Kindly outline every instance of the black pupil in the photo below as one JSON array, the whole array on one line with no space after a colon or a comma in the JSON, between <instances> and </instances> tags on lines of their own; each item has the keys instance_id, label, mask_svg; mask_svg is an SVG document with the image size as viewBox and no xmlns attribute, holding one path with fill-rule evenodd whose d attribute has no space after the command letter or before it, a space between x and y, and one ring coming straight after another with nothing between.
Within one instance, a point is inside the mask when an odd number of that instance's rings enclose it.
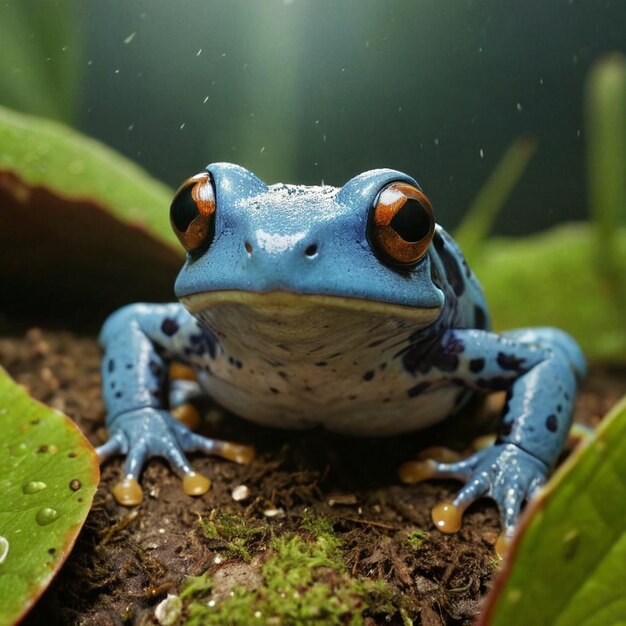
<instances>
[{"instance_id":1,"label":"black pupil","mask_svg":"<svg viewBox=\"0 0 626 626\"><path fill-rule=\"evenodd\" d=\"M418 242L428 235L431 227L431 221L430 216L421 204L417 200L409 198L392 219L390 225L397 234L406 242Z\"/></svg>"},{"instance_id":2,"label":"black pupil","mask_svg":"<svg viewBox=\"0 0 626 626\"><path fill-rule=\"evenodd\" d=\"M192 196L193 185L189 185L178 194L173 201L170 210L171 219L176 229L180 232L185 232L193 220L199 216L199 212L196 204Z\"/></svg>"}]
</instances>

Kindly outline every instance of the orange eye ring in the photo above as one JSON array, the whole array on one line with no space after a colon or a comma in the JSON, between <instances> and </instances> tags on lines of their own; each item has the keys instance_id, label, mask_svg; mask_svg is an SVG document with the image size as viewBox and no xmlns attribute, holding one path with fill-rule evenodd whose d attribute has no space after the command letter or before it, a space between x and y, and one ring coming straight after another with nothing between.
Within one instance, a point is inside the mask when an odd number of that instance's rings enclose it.
<instances>
[{"instance_id":1,"label":"orange eye ring","mask_svg":"<svg viewBox=\"0 0 626 626\"><path fill-rule=\"evenodd\" d=\"M216 201L210 174L206 172L202 172L186 180L176 192L170 207L170 221L172 228L183 246L188 252L196 251L209 241L213 229Z\"/></svg>"},{"instance_id":2,"label":"orange eye ring","mask_svg":"<svg viewBox=\"0 0 626 626\"><path fill-rule=\"evenodd\" d=\"M432 207L427 197L418 189L409 183L395 182L384 188L377 197L370 218L370 238L376 249L386 260L399 265L411 265L417 263L426 253L434 235L435 223Z\"/></svg>"}]
</instances>

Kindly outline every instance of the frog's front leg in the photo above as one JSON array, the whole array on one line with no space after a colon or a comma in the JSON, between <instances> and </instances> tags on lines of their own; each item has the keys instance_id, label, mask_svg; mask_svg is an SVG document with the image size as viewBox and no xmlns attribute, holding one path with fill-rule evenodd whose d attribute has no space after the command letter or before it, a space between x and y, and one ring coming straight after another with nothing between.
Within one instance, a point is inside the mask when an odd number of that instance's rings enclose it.
<instances>
[{"instance_id":1,"label":"frog's front leg","mask_svg":"<svg viewBox=\"0 0 626 626\"><path fill-rule=\"evenodd\" d=\"M502 417L500 433L495 444L457 463L439 463L433 460L407 463L401 468L401 478L407 482L436 477L455 477L467 482L451 503L443 503L433 510L433 521L443 532L455 532L460 526L463 511L477 498L490 495L499 507L505 537L511 536L523 502L531 497L545 481L548 473L557 461L570 427L577 380L585 371L585 359L573 338L558 329L537 328L512 331L500 335L480 330L450 330L442 337L440 366L445 377L459 381L474 389L507 391L507 401Z\"/></svg>"},{"instance_id":2,"label":"frog's front leg","mask_svg":"<svg viewBox=\"0 0 626 626\"><path fill-rule=\"evenodd\" d=\"M114 495L120 504L133 505L141 503L142 493L137 480L144 464L152 456L164 457L183 479L183 489L190 495L201 495L209 489L210 481L193 470L184 453L194 451L217 454L239 462L248 462L254 453L248 447L201 436L192 432L169 413L165 397L168 384L168 365L173 361L193 365L194 358L213 358L218 347L213 335L198 325L197 321L179 304L136 304L122 308L107 319L101 333L100 341L105 350L102 368L103 390L107 413L106 424L111 439L97 450L102 463L113 455L126 454L124 469L125 477L114 489Z\"/></svg>"}]
</instances>

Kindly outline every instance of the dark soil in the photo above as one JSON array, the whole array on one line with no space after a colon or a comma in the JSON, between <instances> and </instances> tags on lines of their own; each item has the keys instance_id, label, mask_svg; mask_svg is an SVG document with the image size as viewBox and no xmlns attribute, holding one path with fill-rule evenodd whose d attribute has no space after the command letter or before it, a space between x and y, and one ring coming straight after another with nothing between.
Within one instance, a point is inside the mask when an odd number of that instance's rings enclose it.
<instances>
[{"instance_id":1,"label":"dark soil","mask_svg":"<svg viewBox=\"0 0 626 626\"><path fill-rule=\"evenodd\" d=\"M184 577L208 571L236 585L249 568L199 531L198 516L208 517L212 509L234 512L246 519L269 521L276 533L300 531L303 514L320 514L331 520L343 546L351 575L387 580L415 625L471 624L498 566L493 547L500 531L497 510L489 500L477 502L466 512L461 532L447 537L434 529L429 514L433 505L452 497L459 484L449 481L433 481L411 486L399 485L396 468L424 447L441 443L460 449L481 431L467 427L479 422L484 430L493 421L494 411L473 407L442 427L406 437L373 441L343 438L319 431L294 432L263 429L223 413L216 407L207 407L203 433L257 446L257 457L250 466L239 466L219 458L193 457L195 468L213 480L213 487L203 497L194 499L184 495L178 480L162 462L152 460L141 477L146 497L142 505L132 510L118 505L109 490L122 477L120 460L106 464L91 512L77 544L61 572L25 624L153 624L153 608L169 592L175 592ZM32 329L23 336L0 339L0 363L37 398L72 417L95 446L105 441L104 414L100 393L99 350L94 338ZM576 420L593 426L626 391L626 369L594 369L585 383L576 407ZM406 542L407 536L419 528L429 533L417 551ZM247 485L251 495L243 502L234 501L230 492L237 485ZM262 538L251 546L252 564L266 549ZM391 623L403 623L399 612L391 617ZM270 509L279 510L276 516L266 516ZM382 623L368 617L369 626Z\"/></svg>"}]
</instances>

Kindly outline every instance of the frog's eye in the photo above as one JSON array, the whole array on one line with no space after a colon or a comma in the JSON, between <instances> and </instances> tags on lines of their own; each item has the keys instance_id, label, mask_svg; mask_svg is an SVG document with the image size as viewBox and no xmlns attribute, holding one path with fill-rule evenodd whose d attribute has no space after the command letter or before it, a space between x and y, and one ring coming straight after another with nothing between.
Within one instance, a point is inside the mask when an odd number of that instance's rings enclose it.
<instances>
[{"instance_id":1,"label":"frog's eye","mask_svg":"<svg viewBox=\"0 0 626 626\"><path fill-rule=\"evenodd\" d=\"M170 208L170 221L173 229L181 243L188 252L193 252L208 244L213 231L215 208L215 196L210 175L205 171L186 180L176 192Z\"/></svg>"},{"instance_id":2,"label":"frog's eye","mask_svg":"<svg viewBox=\"0 0 626 626\"><path fill-rule=\"evenodd\" d=\"M370 238L376 250L386 261L400 265L410 265L416 263L424 256L433 237L435 224L432 208L428 199L421 191L411 184L400 182L396 182L389 185L382 190L375 201L371 215L369 228Z\"/></svg>"}]
</instances>

